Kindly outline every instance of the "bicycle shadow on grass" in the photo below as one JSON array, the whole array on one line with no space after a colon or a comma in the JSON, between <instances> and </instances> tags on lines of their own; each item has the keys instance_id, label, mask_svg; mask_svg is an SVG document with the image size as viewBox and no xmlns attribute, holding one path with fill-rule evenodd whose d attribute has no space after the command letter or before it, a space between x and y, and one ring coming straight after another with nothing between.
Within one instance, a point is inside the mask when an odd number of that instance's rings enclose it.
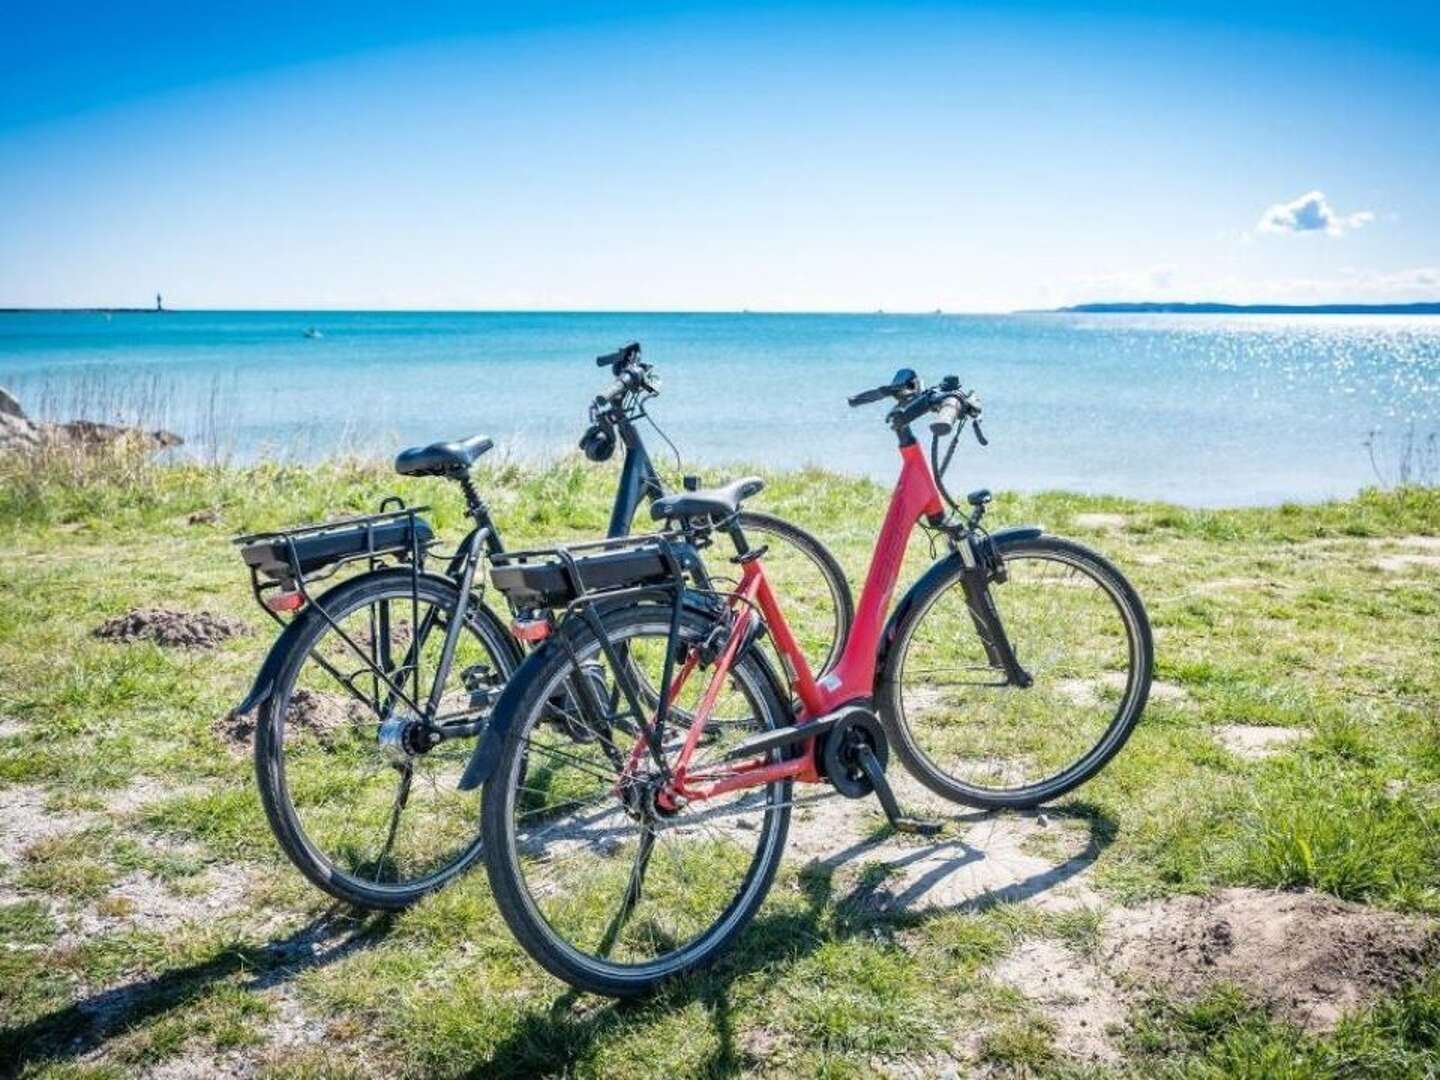
<instances>
[{"instance_id":1,"label":"bicycle shadow on grass","mask_svg":"<svg viewBox=\"0 0 1440 1080\"><path fill-rule=\"evenodd\" d=\"M327 966L380 941L391 931L395 916L389 913L367 915L337 904L282 938L259 944L240 944L208 960L111 987L22 1024L0 1027L0 1076L18 1075L31 1065L53 1064L83 1056L163 1015L195 1001L216 985L244 972L250 975L235 984L244 990L260 991L288 982L303 971Z\"/></svg>"},{"instance_id":2,"label":"bicycle shadow on grass","mask_svg":"<svg viewBox=\"0 0 1440 1080\"><path fill-rule=\"evenodd\" d=\"M862 871L849 888L836 882L841 869L894 840L894 835L878 831L836 852L803 864L795 880L804 899L803 910L777 910L769 903L740 937L734 949L710 970L682 980L648 998L625 1002L588 998L573 989L558 996L545 1010L526 1014L488 1057L469 1068L469 1077L548 1075L566 1071L612 1032L699 1005L705 1012L717 1046L692 1072L708 1076L740 1075L766 1064L758 1052L739 1043L733 1017L732 985L762 971L776 977L826 944L884 930L913 929L936 917L1035 899L1070 881L1094 864L1116 836L1118 826L1108 814L1086 801L1044 811L1052 821L1082 822L1088 834L1083 850L999 887L970 895L955 903L918 905L940 878L984 858L983 849L960 839L913 845L913 860L935 859L937 864L899 894L882 892L887 876L872 880ZM950 817L957 823L1036 819L1036 812L980 812ZM575 1007L583 1002L600 1003L578 1015ZM953 857L936 859L936 852L954 849Z\"/></svg>"}]
</instances>

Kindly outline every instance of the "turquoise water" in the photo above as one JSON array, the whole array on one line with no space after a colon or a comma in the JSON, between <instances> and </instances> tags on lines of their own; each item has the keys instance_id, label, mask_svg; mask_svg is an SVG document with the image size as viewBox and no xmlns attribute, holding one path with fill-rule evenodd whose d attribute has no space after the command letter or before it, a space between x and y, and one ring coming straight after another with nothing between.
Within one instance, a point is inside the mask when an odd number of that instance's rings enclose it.
<instances>
[{"instance_id":1,"label":"turquoise water","mask_svg":"<svg viewBox=\"0 0 1440 1080\"><path fill-rule=\"evenodd\" d=\"M1377 478L1365 441L1373 430L1381 474L1398 480L1407 438L1421 444L1408 460L1423 469L1423 439L1440 429L1440 318L1126 315L872 316L650 314L184 313L162 314L0 313L0 380L39 416L135 419L185 435L189 454L249 460L264 456L311 459L344 449L383 456L404 445L485 432L516 458L533 458L572 448L585 426L588 397L607 380L590 358L637 338L665 381L653 413L691 461L709 467L744 461L779 467L813 463L890 480L896 459L880 406L849 410L845 395L887 380L897 366L912 366L930 381L952 371L982 395L991 447L964 446L955 468L956 487L1063 488L1218 506L1347 495Z\"/></svg>"}]
</instances>

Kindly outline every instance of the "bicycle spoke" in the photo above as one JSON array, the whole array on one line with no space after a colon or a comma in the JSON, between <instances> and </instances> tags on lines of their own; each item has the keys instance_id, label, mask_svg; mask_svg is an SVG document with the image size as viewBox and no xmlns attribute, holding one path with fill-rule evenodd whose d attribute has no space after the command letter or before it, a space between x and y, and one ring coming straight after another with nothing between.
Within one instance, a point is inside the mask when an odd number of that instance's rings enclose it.
<instances>
[{"instance_id":1,"label":"bicycle spoke","mask_svg":"<svg viewBox=\"0 0 1440 1080\"><path fill-rule=\"evenodd\" d=\"M376 873L375 880L379 881L394 844L401 815L408 800L414 772L408 768L402 771L391 812L386 838L376 863Z\"/></svg>"},{"instance_id":2,"label":"bicycle spoke","mask_svg":"<svg viewBox=\"0 0 1440 1080\"><path fill-rule=\"evenodd\" d=\"M359 888L404 893L445 878L477 855L478 797L454 789L473 739L467 736L429 746L417 730L405 727L417 722L394 685L409 682L423 650L439 653L441 641L429 630L449 621L435 616L444 587L422 581L424 592L412 609L409 581L403 580L389 593L359 594L350 607L335 602L327 609L335 625L325 624L308 647L303 663L284 692L289 703L281 745L282 785L276 793L289 807L304 843L285 846L288 855L347 899ZM461 625L452 666L439 690L442 712L471 698L458 673L477 666L504 676L509 670L509 657L468 621ZM424 663L430 689L437 689L438 664Z\"/></svg>"}]
</instances>

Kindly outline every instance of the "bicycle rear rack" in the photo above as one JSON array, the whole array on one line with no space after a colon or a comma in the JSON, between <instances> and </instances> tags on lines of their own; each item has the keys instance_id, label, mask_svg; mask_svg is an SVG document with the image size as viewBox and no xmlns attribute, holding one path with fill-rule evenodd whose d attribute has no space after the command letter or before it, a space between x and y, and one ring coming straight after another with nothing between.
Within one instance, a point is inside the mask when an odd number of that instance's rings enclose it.
<instances>
[{"instance_id":1,"label":"bicycle rear rack","mask_svg":"<svg viewBox=\"0 0 1440 1080\"><path fill-rule=\"evenodd\" d=\"M662 745L680 636L680 618L687 595L687 578L700 568L698 554L684 533L674 532L611 539L499 554L492 558L491 581L523 618L529 613L539 612L562 629L571 618L581 619L599 644L624 703L624 712L615 712L603 701L587 676L571 633L556 634L575 671L569 691L596 732L605 732L629 717L640 731L647 723L642 699L646 697L627 649L614 641L597 609L601 604L649 598L668 602L668 635L659 687L647 695L655 698L655 718L647 740L654 760L662 769L666 767ZM607 753L619 753L614 743L605 738Z\"/></svg>"},{"instance_id":2,"label":"bicycle rear rack","mask_svg":"<svg viewBox=\"0 0 1440 1080\"><path fill-rule=\"evenodd\" d=\"M429 523L418 516L427 506L408 507L398 495L383 499L378 513L243 535L233 538L250 572L252 595L268 616L283 627L288 626L303 608L313 609L364 664L373 681L374 699L379 702L383 686L385 703L380 712L387 715L397 702L416 713L420 712L420 646L427 630L419 622L419 579L427 552L437 542ZM369 571L389 564L410 566L411 641L401 664L385 668L376 659L382 636L389 642L390 627L378 625L375 611L370 611L370 650L361 647L312 593L311 586L334 575L345 566L363 561ZM345 676L328 660L316 654L313 659L362 703L369 703L353 684L353 676ZM405 692L405 682L413 680L413 694Z\"/></svg>"},{"instance_id":3,"label":"bicycle rear rack","mask_svg":"<svg viewBox=\"0 0 1440 1080\"><path fill-rule=\"evenodd\" d=\"M378 513L243 535L234 538L250 573L252 592L259 606L276 622L287 625L281 612L294 612L315 601L308 586L331 576L347 565L363 560L372 571L390 560L411 565L415 578L423 570L424 558L436 539L431 526L419 515L427 506L408 507L397 495L384 499Z\"/></svg>"}]
</instances>

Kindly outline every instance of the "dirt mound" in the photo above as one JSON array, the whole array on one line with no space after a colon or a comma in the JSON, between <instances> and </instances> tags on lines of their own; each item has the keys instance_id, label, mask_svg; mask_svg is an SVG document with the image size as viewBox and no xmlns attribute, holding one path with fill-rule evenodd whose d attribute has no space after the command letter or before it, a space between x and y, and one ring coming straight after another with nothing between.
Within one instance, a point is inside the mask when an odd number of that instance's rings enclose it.
<instances>
[{"instance_id":1,"label":"dirt mound","mask_svg":"<svg viewBox=\"0 0 1440 1080\"><path fill-rule=\"evenodd\" d=\"M1209 898L1181 897L1159 902L1112 918L1115 943L1110 958L1115 969L1129 969L1131 976L1185 993L1197 993L1218 982L1233 982L1292 1021L1314 1031L1331 1028L1343 1013L1404 982L1440 956L1440 936L1433 923L1350 904L1320 894L1231 889Z\"/></svg>"},{"instance_id":2,"label":"dirt mound","mask_svg":"<svg viewBox=\"0 0 1440 1080\"><path fill-rule=\"evenodd\" d=\"M361 703L340 693L297 688L292 694L287 710L287 722L291 729L286 738L292 738L295 731L312 733L323 744L329 744L342 730L363 728L373 713ZM233 711L218 719L211 727L219 739L233 750L242 751L248 749L255 731L257 718L255 713L241 714Z\"/></svg>"},{"instance_id":3,"label":"dirt mound","mask_svg":"<svg viewBox=\"0 0 1440 1080\"><path fill-rule=\"evenodd\" d=\"M167 647L212 648L229 639L250 633L249 626L240 620L207 612L187 612L164 609L138 609L108 620L92 632L97 638L123 642L150 640Z\"/></svg>"}]
</instances>

